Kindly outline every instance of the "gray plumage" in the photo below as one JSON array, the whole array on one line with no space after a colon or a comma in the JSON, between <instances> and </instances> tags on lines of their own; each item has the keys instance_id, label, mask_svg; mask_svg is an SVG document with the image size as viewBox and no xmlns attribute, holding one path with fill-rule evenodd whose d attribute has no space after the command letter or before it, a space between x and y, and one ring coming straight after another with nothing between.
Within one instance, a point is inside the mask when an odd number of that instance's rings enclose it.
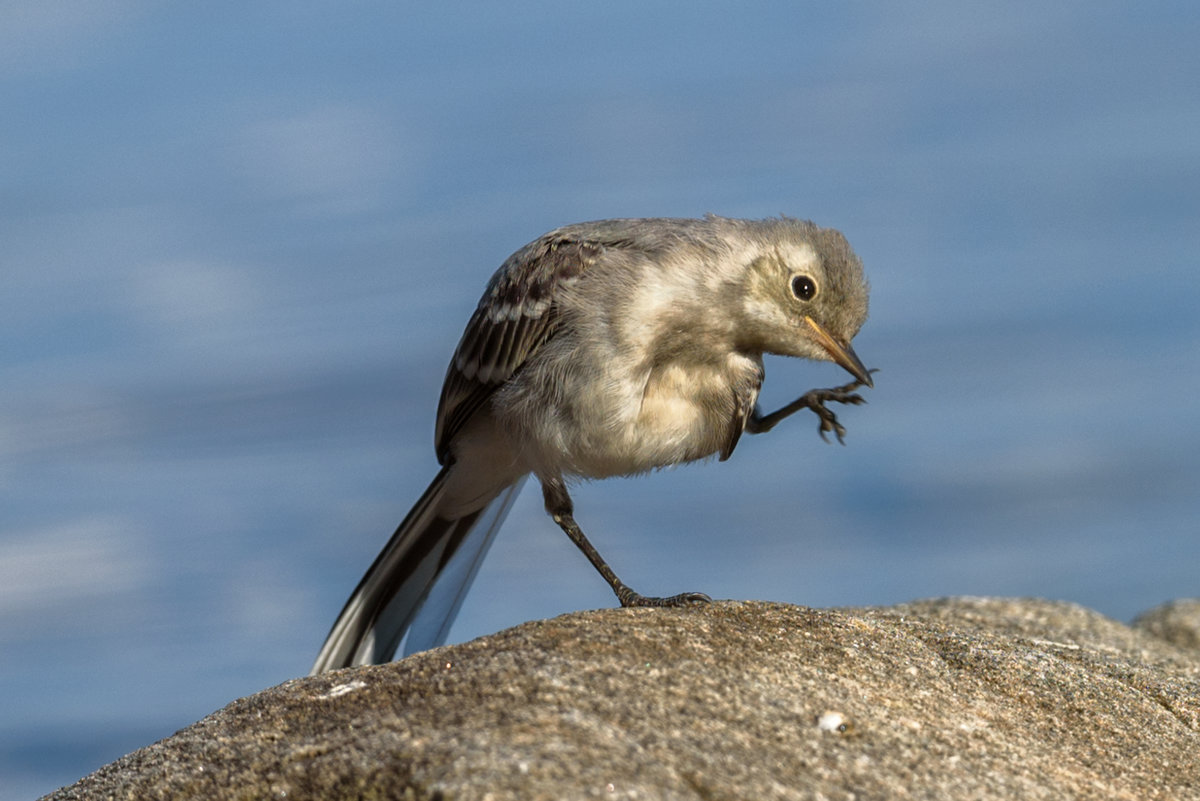
<instances>
[{"instance_id":1,"label":"gray plumage","mask_svg":"<svg viewBox=\"0 0 1200 801\"><path fill-rule=\"evenodd\" d=\"M811 408L821 419L821 431L844 432L825 402L860 403L853 390L873 380L849 344L867 317L868 289L860 262L840 232L789 218L749 221L708 216L702 219L617 219L571 225L550 232L517 251L494 274L450 362L438 408L434 446L443 469L386 546L351 597L318 656L313 672L390 659L407 631L406 653L439 644L523 477L532 473L541 483L548 512L607 579L623 605L672 605L707 600L696 592L661 599L638 595L617 579L575 523L565 480L628 475L716 455L728 459L743 432L761 433L800 408ZM763 353L836 361L856 378L843 388L812 391L773 415L761 415L756 404L763 377Z\"/></svg>"}]
</instances>

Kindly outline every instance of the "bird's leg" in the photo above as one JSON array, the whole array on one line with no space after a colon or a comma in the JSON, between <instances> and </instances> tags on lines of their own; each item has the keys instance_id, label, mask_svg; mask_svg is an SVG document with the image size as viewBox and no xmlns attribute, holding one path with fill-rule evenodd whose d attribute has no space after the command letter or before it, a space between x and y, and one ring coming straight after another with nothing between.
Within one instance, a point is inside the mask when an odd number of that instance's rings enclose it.
<instances>
[{"instance_id":1,"label":"bird's leg","mask_svg":"<svg viewBox=\"0 0 1200 801\"><path fill-rule=\"evenodd\" d=\"M834 433L840 443L844 444L845 428L839 422L835 414L824 405L829 402L857 405L867 403L855 390L864 385L862 381L857 380L832 389L817 389L809 391L791 403L770 414L762 415L757 405L747 421L745 431L751 434L766 433L781 421L801 409L809 408L820 418L819 433L823 440L828 441L826 434L830 432Z\"/></svg>"},{"instance_id":2,"label":"bird's leg","mask_svg":"<svg viewBox=\"0 0 1200 801\"><path fill-rule=\"evenodd\" d=\"M622 582L590 542L573 518L573 503L561 478L542 479L545 508L552 518L582 552L610 586L616 595L622 607L675 607L712 601L706 594L692 592L666 597L643 596Z\"/></svg>"}]
</instances>

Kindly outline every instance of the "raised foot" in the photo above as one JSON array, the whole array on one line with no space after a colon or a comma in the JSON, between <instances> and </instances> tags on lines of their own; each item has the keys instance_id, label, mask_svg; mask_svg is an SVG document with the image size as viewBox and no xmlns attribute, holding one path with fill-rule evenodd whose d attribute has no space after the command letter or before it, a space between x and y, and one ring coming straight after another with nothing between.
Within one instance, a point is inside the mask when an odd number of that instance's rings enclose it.
<instances>
[{"instance_id":1,"label":"raised foot","mask_svg":"<svg viewBox=\"0 0 1200 801\"><path fill-rule=\"evenodd\" d=\"M866 402L855 390L863 386L863 382L857 380L835 388L812 390L801 397L797 403L810 409L820 418L819 433L822 439L828 442L827 433L834 433L839 443L844 444L845 428L838 420L834 412L825 407L825 403L833 402L851 405L865 404ZM874 369L868 372L874 373Z\"/></svg>"},{"instance_id":2,"label":"raised foot","mask_svg":"<svg viewBox=\"0 0 1200 801\"><path fill-rule=\"evenodd\" d=\"M681 607L696 604L710 603L712 599L706 594L697 592L683 593L666 597L644 596L627 587L624 587L616 593L622 607Z\"/></svg>"}]
</instances>

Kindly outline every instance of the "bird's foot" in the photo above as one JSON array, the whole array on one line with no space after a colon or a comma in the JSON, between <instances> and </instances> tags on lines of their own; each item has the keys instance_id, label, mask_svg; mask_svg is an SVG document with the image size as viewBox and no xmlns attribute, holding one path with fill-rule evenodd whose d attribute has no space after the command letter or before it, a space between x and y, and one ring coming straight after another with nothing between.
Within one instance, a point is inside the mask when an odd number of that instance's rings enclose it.
<instances>
[{"instance_id":1,"label":"bird's foot","mask_svg":"<svg viewBox=\"0 0 1200 801\"><path fill-rule=\"evenodd\" d=\"M844 444L845 428L838 420L834 412L828 409L824 404L834 402L850 405L859 405L867 403L855 390L865 385L863 381L856 380L835 388L811 390L800 398L800 403L813 411L820 418L819 433L824 441L828 442L827 433L834 433L839 443ZM871 370L871 374L877 371Z\"/></svg>"},{"instance_id":2,"label":"bird's foot","mask_svg":"<svg viewBox=\"0 0 1200 801\"><path fill-rule=\"evenodd\" d=\"M679 607L710 603L712 599L706 594L697 592L683 593L666 597L644 596L623 585L615 592L622 607Z\"/></svg>"}]
</instances>

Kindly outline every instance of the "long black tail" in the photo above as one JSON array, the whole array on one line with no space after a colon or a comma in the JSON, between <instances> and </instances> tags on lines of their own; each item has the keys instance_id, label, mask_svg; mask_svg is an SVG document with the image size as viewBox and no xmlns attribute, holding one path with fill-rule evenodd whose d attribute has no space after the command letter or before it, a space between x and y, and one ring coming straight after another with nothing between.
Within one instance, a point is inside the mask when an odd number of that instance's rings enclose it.
<instances>
[{"instance_id":1,"label":"long black tail","mask_svg":"<svg viewBox=\"0 0 1200 801\"><path fill-rule=\"evenodd\" d=\"M481 509L453 521L438 516L449 468L442 469L391 537L351 595L331 629L309 675L354 665L376 664L392 660L403 639L406 654L442 644L472 580L523 481L508 486Z\"/></svg>"}]
</instances>

